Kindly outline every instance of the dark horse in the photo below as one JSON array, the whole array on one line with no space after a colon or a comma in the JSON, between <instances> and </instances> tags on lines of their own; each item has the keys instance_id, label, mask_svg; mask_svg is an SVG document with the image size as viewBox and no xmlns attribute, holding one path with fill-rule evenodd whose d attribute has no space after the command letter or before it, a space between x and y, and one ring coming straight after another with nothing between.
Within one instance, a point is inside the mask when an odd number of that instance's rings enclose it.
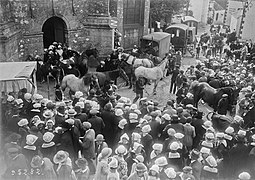
<instances>
[{"instance_id":1,"label":"dark horse","mask_svg":"<svg viewBox=\"0 0 255 180\"><path fill-rule=\"evenodd\" d=\"M219 101L221 98L223 94L228 94L229 105L228 110L231 110L233 105L236 103L236 94L233 88L231 87L224 87L217 89L211 87L208 83L195 81L191 84L190 89L194 96L194 104L197 108L199 100L202 99L210 106L214 109L216 109Z\"/></svg>"}]
</instances>

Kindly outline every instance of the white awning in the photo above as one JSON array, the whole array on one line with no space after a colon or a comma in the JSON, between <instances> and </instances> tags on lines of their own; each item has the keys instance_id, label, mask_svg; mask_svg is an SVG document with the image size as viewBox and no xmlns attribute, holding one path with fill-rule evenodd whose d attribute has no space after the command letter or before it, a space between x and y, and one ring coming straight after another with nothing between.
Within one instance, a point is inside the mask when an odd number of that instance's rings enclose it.
<instances>
[{"instance_id":1,"label":"white awning","mask_svg":"<svg viewBox=\"0 0 255 180\"><path fill-rule=\"evenodd\" d=\"M27 88L28 92L33 92L31 91L36 90L36 86L35 77L33 74L35 72L36 68L36 62L4 62L0 63L0 92L7 92L5 93L12 92L17 92L21 89L23 88Z\"/></svg>"}]
</instances>

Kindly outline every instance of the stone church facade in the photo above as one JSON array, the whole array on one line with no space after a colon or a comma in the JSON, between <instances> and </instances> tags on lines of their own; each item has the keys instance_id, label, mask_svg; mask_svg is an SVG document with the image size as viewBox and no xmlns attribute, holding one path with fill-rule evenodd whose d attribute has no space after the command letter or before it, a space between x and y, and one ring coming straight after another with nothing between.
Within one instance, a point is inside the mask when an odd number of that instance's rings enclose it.
<instances>
[{"instance_id":1,"label":"stone church facade","mask_svg":"<svg viewBox=\"0 0 255 180\"><path fill-rule=\"evenodd\" d=\"M128 26L129 32L128 37L125 33L125 27L128 27L124 23L125 16L129 16L127 12L125 15L125 8L123 0L39 0L1 0L0 5L0 61L20 61L24 60L30 55L34 56L37 55L42 56L43 50L49 46L54 41L60 42L80 52L91 46L97 47L101 55L109 54L112 49L113 33L113 27L109 26L112 18L110 14L117 16L118 22L117 27L123 37L134 38L137 43L139 43L139 38L145 33L148 28L148 24L149 0L126 0L124 1L141 2L140 6L143 6L142 13L139 14L142 19L138 22L132 22ZM126 41L124 46L128 47L129 46ZM132 28L137 30L132 31Z\"/></svg>"}]
</instances>

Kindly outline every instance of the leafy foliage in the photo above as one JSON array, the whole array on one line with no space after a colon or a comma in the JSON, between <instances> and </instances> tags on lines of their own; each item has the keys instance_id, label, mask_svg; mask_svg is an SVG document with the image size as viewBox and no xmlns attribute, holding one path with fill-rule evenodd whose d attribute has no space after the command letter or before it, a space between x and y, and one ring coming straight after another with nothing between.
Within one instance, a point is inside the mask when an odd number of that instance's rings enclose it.
<instances>
[{"instance_id":1,"label":"leafy foliage","mask_svg":"<svg viewBox=\"0 0 255 180\"><path fill-rule=\"evenodd\" d=\"M179 12L185 5L187 1L185 0L151 0L150 6L150 10L151 16L152 21L159 21L163 19L163 20L172 15L175 14L179 13Z\"/></svg>"}]
</instances>

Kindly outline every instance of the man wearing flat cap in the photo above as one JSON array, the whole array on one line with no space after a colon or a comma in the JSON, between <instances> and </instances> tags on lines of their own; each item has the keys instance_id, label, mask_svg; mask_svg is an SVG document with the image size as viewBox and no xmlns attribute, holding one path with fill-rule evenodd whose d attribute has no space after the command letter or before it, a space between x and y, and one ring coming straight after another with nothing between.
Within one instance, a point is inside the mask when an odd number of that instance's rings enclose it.
<instances>
[{"instance_id":1,"label":"man wearing flat cap","mask_svg":"<svg viewBox=\"0 0 255 180\"><path fill-rule=\"evenodd\" d=\"M104 130L105 126L104 122L102 118L96 115L100 112L96 109L92 108L89 113L91 114L91 118L88 119L88 122L91 123L92 127L93 130L94 128L95 132L96 135L104 133L103 132L103 128Z\"/></svg>"}]
</instances>

